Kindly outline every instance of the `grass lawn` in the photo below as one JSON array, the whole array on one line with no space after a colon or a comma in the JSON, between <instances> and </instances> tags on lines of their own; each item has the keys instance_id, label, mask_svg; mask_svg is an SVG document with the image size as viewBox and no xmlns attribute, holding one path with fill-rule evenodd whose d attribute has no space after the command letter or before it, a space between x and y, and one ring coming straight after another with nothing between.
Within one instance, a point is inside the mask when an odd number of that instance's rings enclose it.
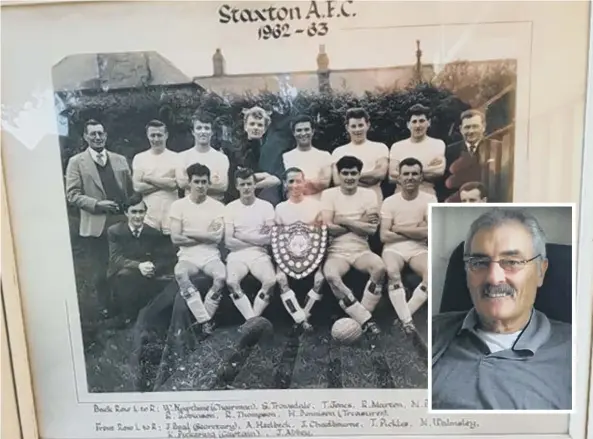
<instances>
[{"instance_id":1,"label":"grass lawn","mask_svg":"<svg viewBox=\"0 0 593 439\"><path fill-rule=\"evenodd\" d=\"M358 388L427 388L427 307L421 308L414 317L419 335L417 338L406 336L398 325L393 324L395 313L387 297L383 297L375 313L375 317L383 332L375 339L365 335L353 346L342 346L331 339L330 330L334 321L345 316L330 292L325 291L323 300L314 307L311 322L316 330L310 334L298 334L293 331L290 318L282 306L277 295L264 314L274 325L274 336L250 348L238 349L239 334L237 328L243 321L227 296L219 309L218 327L213 335L182 351L176 351L177 359L156 391L212 390L217 389ZM138 373L130 361L130 355L135 348L134 337L137 333L132 325L121 329L111 329L103 316L89 279L91 267L73 228L72 244L81 318L84 323L85 359L89 392L125 392L136 391L134 385ZM366 279L351 272L345 280L359 295ZM245 291L251 298L256 292L248 281ZM294 289L300 298L309 288ZM161 338L159 343L165 344L165 336Z\"/></svg>"}]
</instances>

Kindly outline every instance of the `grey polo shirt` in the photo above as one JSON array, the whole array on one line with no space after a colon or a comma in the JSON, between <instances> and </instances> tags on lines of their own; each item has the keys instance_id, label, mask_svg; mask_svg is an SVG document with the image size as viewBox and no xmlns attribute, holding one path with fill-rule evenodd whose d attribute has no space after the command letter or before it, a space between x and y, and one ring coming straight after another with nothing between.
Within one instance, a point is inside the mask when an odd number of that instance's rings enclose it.
<instances>
[{"instance_id":1,"label":"grey polo shirt","mask_svg":"<svg viewBox=\"0 0 593 439\"><path fill-rule=\"evenodd\" d=\"M570 410L572 386L572 325L548 319L543 313L534 309L527 325L520 334L511 349L491 353L488 347L476 334L478 319L476 311L472 309L468 312L445 313L433 317L432 334L432 409L448 410Z\"/></svg>"}]
</instances>

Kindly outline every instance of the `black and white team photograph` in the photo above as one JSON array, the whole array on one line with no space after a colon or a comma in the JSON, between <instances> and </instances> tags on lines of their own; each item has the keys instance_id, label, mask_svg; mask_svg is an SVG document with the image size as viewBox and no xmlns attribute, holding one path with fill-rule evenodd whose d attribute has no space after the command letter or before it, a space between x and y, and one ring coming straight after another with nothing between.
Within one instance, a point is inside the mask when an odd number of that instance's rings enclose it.
<instances>
[{"instance_id":1,"label":"black and white team photograph","mask_svg":"<svg viewBox=\"0 0 593 439\"><path fill-rule=\"evenodd\" d=\"M423 58L421 41L410 40L410 64L365 69L331 69L331 53L321 44L310 60L318 69L289 73L228 74L223 46L213 53L211 76L190 76L157 51L69 55L56 64L52 72L64 179L64 201L67 207L88 389L89 393L210 390L370 388L427 389L428 212L430 203L513 202L513 175L516 66L514 59L457 60L437 69Z\"/></svg>"}]
</instances>

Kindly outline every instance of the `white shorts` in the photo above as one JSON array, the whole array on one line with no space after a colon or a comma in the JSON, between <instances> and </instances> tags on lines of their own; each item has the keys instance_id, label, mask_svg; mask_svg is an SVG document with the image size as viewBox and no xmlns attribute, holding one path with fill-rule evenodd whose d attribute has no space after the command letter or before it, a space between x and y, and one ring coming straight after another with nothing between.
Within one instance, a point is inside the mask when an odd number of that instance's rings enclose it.
<instances>
[{"instance_id":1,"label":"white shorts","mask_svg":"<svg viewBox=\"0 0 593 439\"><path fill-rule=\"evenodd\" d=\"M222 264L221 256L219 250L216 248L209 248L207 249L202 249L198 252L192 252L194 253L186 252L185 253L179 252L178 255L178 261L185 261L191 263L197 267L202 271L206 265L214 261L218 261Z\"/></svg>"},{"instance_id":2,"label":"white shorts","mask_svg":"<svg viewBox=\"0 0 593 439\"><path fill-rule=\"evenodd\" d=\"M337 245L330 245L328 252L328 259L335 257L343 259L347 261L351 266L360 257L365 255L369 253L373 253L370 248L367 242L365 244L353 242L354 243L340 243Z\"/></svg>"},{"instance_id":3,"label":"white shorts","mask_svg":"<svg viewBox=\"0 0 593 439\"><path fill-rule=\"evenodd\" d=\"M230 252L227 257L227 265L235 264L240 263L244 265L251 271L254 266L263 263L267 263L273 266L272 261L270 255L262 248L259 247L255 248L249 248Z\"/></svg>"},{"instance_id":4,"label":"white shorts","mask_svg":"<svg viewBox=\"0 0 593 439\"><path fill-rule=\"evenodd\" d=\"M144 222L150 226L160 231L164 234L170 234L170 220L169 213L171 205L174 199L166 198L153 198L146 201L147 209L146 217Z\"/></svg>"},{"instance_id":5,"label":"white shorts","mask_svg":"<svg viewBox=\"0 0 593 439\"><path fill-rule=\"evenodd\" d=\"M403 258L407 264L413 258L423 253L429 252L426 246L420 242L411 240L407 241L393 243L385 245L383 250L383 254L387 252L392 252L397 254Z\"/></svg>"}]
</instances>

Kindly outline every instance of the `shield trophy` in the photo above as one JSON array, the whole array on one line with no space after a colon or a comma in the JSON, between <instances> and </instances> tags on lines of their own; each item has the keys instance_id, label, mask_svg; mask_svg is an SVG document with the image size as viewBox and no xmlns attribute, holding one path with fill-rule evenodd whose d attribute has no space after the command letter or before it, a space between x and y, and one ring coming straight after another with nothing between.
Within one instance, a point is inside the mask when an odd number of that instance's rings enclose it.
<instances>
[{"instance_id":1,"label":"shield trophy","mask_svg":"<svg viewBox=\"0 0 593 439\"><path fill-rule=\"evenodd\" d=\"M323 260L327 246L328 233L326 225L316 226L309 225L301 222L298 222L287 226L281 225L275 225L272 230L272 251L274 259L278 266L286 275L295 279L302 279L315 271L319 266Z\"/></svg>"}]
</instances>

